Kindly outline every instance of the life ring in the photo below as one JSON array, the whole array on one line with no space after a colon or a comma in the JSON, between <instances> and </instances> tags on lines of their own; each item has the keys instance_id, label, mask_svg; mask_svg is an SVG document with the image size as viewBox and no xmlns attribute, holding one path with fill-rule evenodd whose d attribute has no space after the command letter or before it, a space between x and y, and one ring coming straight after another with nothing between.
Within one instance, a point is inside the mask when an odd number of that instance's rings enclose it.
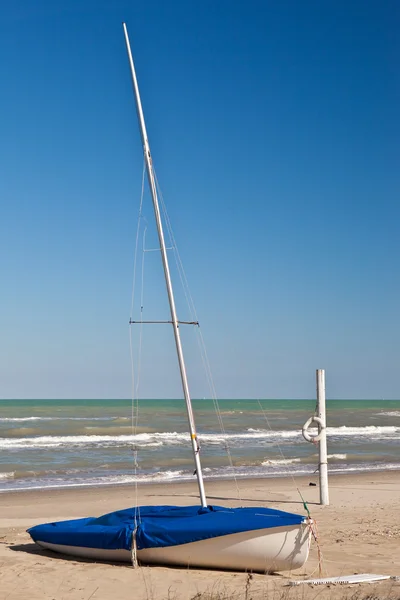
<instances>
[{"instance_id":1,"label":"life ring","mask_svg":"<svg viewBox=\"0 0 400 600\"><path fill-rule=\"evenodd\" d=\"M305 440L309 442L316 442L321 440L322 433L325 428L324 422L320 418L316 416L311 416L304 425L302 429L302 434ZM319 430L317 435L311 435L308 431L308 429L312 423L316 423L318 426L318 430Z\"/></svg>"}]
</instances>

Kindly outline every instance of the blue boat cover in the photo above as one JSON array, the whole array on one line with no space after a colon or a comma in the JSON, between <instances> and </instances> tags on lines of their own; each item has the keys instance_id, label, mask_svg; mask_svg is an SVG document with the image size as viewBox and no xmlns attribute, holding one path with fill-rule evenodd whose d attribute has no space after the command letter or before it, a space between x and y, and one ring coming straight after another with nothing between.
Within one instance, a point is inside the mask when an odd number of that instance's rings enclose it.
<instances>
[{"instance_id":1,"label":"blue boat cover","mask_svg":"<svg viewBox=\"0 0 400 600\"><path fill-rule=\"evenodd\" d=\"M304 520L303 516L273 509L257 507L235 508L227 508L209 505L206 509L199 506L141 506L110 513L97 518L85 518L44 524L32 527L28 531L34 541L63 545L105 549L132 549L132 535L136 528L136 541L137 549L172 546L247 531L300 524Z\"/></svg>"}]
</instances>

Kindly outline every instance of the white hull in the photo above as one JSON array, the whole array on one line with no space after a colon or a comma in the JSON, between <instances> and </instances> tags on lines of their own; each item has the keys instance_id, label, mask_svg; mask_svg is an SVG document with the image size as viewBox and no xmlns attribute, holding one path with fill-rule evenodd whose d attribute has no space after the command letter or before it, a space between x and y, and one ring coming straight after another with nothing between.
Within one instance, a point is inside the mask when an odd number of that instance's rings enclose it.
<instances>
[{"instance_id":1,"label":"white hull","mask_svg":"<svg viewBox=\"0 0 400 600\"><path fill-rule=\"evenodd\" d=\"M137 559L139 563L167 565L196 568L200 567L214 569L263 572L282 571L300 568L307 560L310 542L310 527L306 523L298 525L242 532L189 543L161 548L151 548L137 551ZM37 543L44 548L65 554L94 560L117 562L132 562L132 552L125 550L112 550L67 546L38 541Z\"/></svg>"}]
</instances>

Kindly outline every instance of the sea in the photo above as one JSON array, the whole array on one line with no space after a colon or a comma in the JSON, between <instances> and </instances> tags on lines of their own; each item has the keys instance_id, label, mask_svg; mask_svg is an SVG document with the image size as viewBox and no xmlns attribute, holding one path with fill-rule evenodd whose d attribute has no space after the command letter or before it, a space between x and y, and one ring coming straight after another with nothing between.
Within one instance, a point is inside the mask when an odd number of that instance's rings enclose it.
<instances>
[{"instance_id":1,"label":"sea","mask_svg":"<svg viewBox=\"0 0 400 600\"><path fill-rule=\"evenodd\" d=\"M125 484L188 481L195 480L193 460L184 400L143 400L133 409L131 400L0 400L0 492L53 488L121 485ZM305 442L300 429L315 410L315 400L219 400L217 411L212 400L193 400L204 479L293 477L300 475L312 476L318 468L318 448L316 444ZM355 473L400 470L400 400L327 400L327 428L329 473L351 474Z\"/></svg>"}]
</instances>

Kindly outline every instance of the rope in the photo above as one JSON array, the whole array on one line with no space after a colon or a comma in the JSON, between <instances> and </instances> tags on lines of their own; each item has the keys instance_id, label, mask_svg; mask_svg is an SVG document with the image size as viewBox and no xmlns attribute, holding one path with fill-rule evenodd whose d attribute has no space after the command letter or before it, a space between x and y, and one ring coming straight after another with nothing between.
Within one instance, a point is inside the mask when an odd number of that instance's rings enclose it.
<instances>
[{"instance_id":1,"label":"rope","mask_svg":"<svg viewBox=\"0 0 400 600\"><path fill-rule=\"evenodd\" d=\"M318 566L319 576L322 577L323 575L324 561L321 548L319 542L318 530L316 521L309 525L315 542L317 546L318 558ZM328 576L327 570L324 576Z\"/></svg>"},{"instance_id":2,"label":"rope","mask_svg":"<svg viewBox=\"0 0 400 600\"><path fill-rule=\"evenodd\" d=\"M136 534L137 528L135 524L135 528L132 534L132 565L135 569L136 568L138 567L137 550Z\"/></svg>"}]
</instances>

